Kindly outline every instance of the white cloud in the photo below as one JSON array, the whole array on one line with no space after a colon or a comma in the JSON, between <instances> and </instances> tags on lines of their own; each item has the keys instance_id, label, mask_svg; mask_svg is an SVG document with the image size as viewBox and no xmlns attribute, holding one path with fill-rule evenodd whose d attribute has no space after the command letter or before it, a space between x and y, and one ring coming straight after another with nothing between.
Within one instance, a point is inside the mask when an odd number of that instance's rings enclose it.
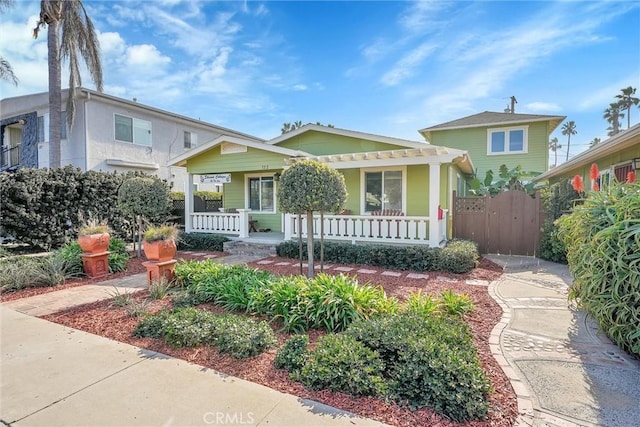
<instances>
[{"instance_id":1,"label":"white cloud","mask_svg":"<svg viewBox=\"0 0 640 427\"><path fill-rule=\"evenodd\" d=\"M536 112L559 112L564 109L556 103L544 102L537 101L537 102L528 103L524 107L525 111Z\"/></svg>"},{"instance_id":2,"label":"white cloud","mask_svg":"<svg viewBox=\"0 0 640 427\"><path fill-rule=\"evenodd\" d=\"M296 84L292 87L294 91L305 91L309 88L306 85L302 84Z\"/></svg>"},{"instance_id":3,"label":"white cloud","mask_svg":"<svg viewBox=\"0 0 640 427\"><path fill-rule=\"evenodd\" d=\"M155 46L150 44L143 44L141 45L137 45L129 46L126 50L126 65L129 66L151 68L165 65L171 62L170 58L161 54Z\"/></svg>"},{"instance_id":4,"label":"white cloud","mask_svg":"<svg viewBox=\"0 0 640 427\"><path fill-rule=\"evenodd\" d=\"M384 74L381 80L382 83L389 86L393 86L398 84L402 81L414 75L415 69L438 47L428 42L420 45L402 58L397 63L391 70Z\"/></svg>"},{"instance_id":5,"label":"white cloud","mask_svg":"<svg viewBox=\"0 0 640 427\"><path fill-rule=\"evenodd\" d=\"M426 31L432 30L440 24L437 21L437 13L448 7L446 2L435 0L422 0L413 3L402 13L398 21L401 27L406 31L413 33L423 33Z\"/></svg>"},{"instance_id":6,"label":"white cloud","mask_svg":"<svg viewBox=\"0 0 640 427\"><path fill-rule=\"evenodd\" d=\"M126 48L126 44L124 40L119 33L115 32L106 32L104 33L98 33L98 37L102 54L106 56L113 55L119 56L125 53Z\"/></svg>"},{"instance_id":7,"label":"white cloud","mask_svg":"<svg viewBox=\"0 0 640 427\"><path fill-rule=\"evenodd\" d=\"M640 77L637 72L636 73L632 73L612 83L603 84L601 87L595 88L590 88L577 103L577 111L583 111L590 110L595 108L603 110L609 106L609 104L616 101L615 95L619 94L621 89L630 85L634 87L640 86Z\"/></svg>"}]
</instances>

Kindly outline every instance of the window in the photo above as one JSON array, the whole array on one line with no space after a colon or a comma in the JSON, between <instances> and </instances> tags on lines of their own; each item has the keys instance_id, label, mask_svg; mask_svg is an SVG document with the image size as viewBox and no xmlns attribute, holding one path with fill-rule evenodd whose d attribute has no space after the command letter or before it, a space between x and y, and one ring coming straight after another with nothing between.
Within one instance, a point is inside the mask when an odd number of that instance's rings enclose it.
<instances>
[{"instance_id":1,"label":"window","mask_svg":"<svg viewBox=\"0 0 640 427\"><path fill-rule=\"evenodd\" d=\"M133 143L137 145L152 146L151 122L116 114L114 115L115 139L119 141Z\"/></svg>"},{"instance_id":2,"label":"window","mask_svg":"<svg viewBox=\"0 0 640 427\"><path fill-rule=\"evenodd\" d=\"M403 210L403 172L400 170L386 170L384 171L366 171L364 174L364 212L370 212L387 209Z\"/></svg>"},{"instance_id":3,"label":"window","mask_svg":"<svg viewBox=\"0 0 640 427\"><path fill-rule=\"evenodd\" d=\"M37 119L37 142L44 142L45 140L45 123L44 116L38 116Z\"/></svg>"},{"instance_id":4,"label":"window","mask_svg":"<svg viewBox=\"0 0 640 427\"><path fill-rule=\"evenodd\" d=\"M527 153L527 127L521 127L519 128L489 129L488 132L488 144L487 155L522 153Z\"/></svg>"},{"instance_id":5,"label":"window","mask_svg":"<svg viewBox=\"0 0 640 427\"><path fill-rule=\"evenodd\" d=\"M184 131L184 148L188 149L193 148L197 146L197 134L192 132L186 131Z\"/></svg>"},{"instance_id":6,"label":"window","mask_svg":"<svg viewBox=\"0 0 640 427\"><path fill-rule=\"evenodd\" d=\"M610 186L611 182L611 169L608 169L600 171L598 180L598 184L599 188L601 191L608 190Z\"/></svg>"},{"instance_id":7,"label":"window","mask_svg":"<svg viewBox=\"0 0 640 427\"><path fill-rule=\"evenodd\" d=\"M632 171L633 171L633 167L632 163L626 163L628 164L619 165L614 168L614 172L616 180L620 183L624 183L627 182L628 173Z\"/></svg>"},{"instance_id":8,"label":"window","mask_svg":"<svg viewBox=\"0 0 640 427\"><path fill-rule=\"evenodd\" d=\"M275 212L275 192L273 176L265 176L261 177L250 177L248 180L249 190L248 188L249 198L249 208L254 211L261 212Z\"/></svg>"}]
</instances>

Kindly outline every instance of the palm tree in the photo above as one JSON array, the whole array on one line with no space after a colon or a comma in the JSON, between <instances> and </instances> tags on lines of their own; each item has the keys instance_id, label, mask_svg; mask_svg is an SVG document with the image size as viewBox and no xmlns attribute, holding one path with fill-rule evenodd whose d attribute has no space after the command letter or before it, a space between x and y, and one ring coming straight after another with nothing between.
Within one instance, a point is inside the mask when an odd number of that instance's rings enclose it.
<instances>
[{"instance_id":1,"label":"palm tree","mask_svg":"<svg viewBox=\"0 0 640 427\"><path fill-rule=\"evenodd\" d=\"M557 137L555 137L549 141L549 148L553 153L554 151L554 167L557 166L557 151L562 148L562 145L560 145L558 140Z\"/></svg>"},{"instance_id":2,"label":"palm tree","mask_svg":"<svg viewBox=\"0 0 640 427\"><path fill-rule=\"evenodd\" d=\"M615 96L619 99L618 103L622 109L627 109L628 129L630 126L630 111L632 106L640 104L640 98L632 96L636 93L636 88L629 87L621 89L621 94Z\"/></svg>"},{"instance_id":3,"label":"palm tree","mask_svg":"<svg viewBox=\"0 0 640 427\"><path fill-rule=\"evenodd\" d=\"M601 142L601 139L596 137L590 142L589 147L590 148L592 148L597 145Z\"/></svg>"},{"instance_id":4,"label":"palm tree","mask_svg":"<svg viewBox=\"0 0 640 427\"><path fill-rule=\"evenodd\" d=\"M608 129L608 136L612 136L617 134L620 130L620 119L624 117L620 103L611 103L609 107L604 110L603 118L611 125Z\"/></svg>"},{"instance_id":5,"label":"palm tree","mask_svg":"<svg viewBox=\"0 0 640 427\"><path fill-rule=\"evenodd\" d=\"M570 146L571 135L573 135L577 134L576 126L574 121L573 120L565 123L562 127L562 134L568 136L567 152L566 156L566 160L567 162L569 158Z\"/></svg>"},{"instance_id":6,"label":"palm tree","mask_svg":"<svg viewBox=\"0 0 640 427\"><path fill-rule=\"evenodd\" d=\"M62 60L68 60L70 73L69 78L69 91L66 109L68 128L72 127L75 110L75 101L76 88L82 85L79 66L80 56L84 61L93 81L96 85L98 91L102 91L102 70L99 43L95 29L87 13L81 0L41 0L40 18L33 32L34 39L38 37L40 28L47 26L48 63L49 77L49 112L50 116L49 139L49 168L60 167L61 114L62 110L61 67Z\"/></svg>"},{"instance_id":7,"label":"palm tree","mask_svg":"<svg viewBox=\"0 0 640 427\"><path fill-rule=\"evenodd\" d=\"M18 79L15 75L11 65L4 57L0 56L0 79L11 81L16 87L18 83ZM10 8L13 4L13 0L0 0L0 11Z\"/></svg>"}]
</instances>

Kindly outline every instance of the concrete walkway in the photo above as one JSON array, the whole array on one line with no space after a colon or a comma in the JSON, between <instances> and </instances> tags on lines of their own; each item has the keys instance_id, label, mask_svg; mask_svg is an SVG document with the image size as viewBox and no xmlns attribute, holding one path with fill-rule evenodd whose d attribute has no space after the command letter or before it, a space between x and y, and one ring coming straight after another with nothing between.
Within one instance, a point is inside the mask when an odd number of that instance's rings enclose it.
<instances>
[{"instance_id":1,"label":"concrete walkway","mask_svg":"<svg viewBox=\"0 0 640 427\"><path fill-rule=\"evenodd\" d=\"M493 331L490 341L491 350L509 378L518 396L520 415L517 425L552 426L640 426L640 362L619 349L599 329L595 321L567 302L567 294L572 278L566 266L525 257L487 256L493 261L505 267L505 274L489 287L490 294L504 309L503 319Z\"/></svg>"},{"instance_id":2,"label":"concrete walkway","mask_svg":"<svg viewBox=\"0 0 640 427\"><path fill-rule=\"evenodd\" d=\"M46 321L36 317L56 312L62 309L113 297L112 292L133 292L146 288L146 273L44 294L0 304L1 351L0 358L0 424L11 426L322 426L380 426L384 424L312 401L303 399L174 358ZM214 259L227 264L247 263L258 258L237 255Z\"/></svg>"}]
</instances>

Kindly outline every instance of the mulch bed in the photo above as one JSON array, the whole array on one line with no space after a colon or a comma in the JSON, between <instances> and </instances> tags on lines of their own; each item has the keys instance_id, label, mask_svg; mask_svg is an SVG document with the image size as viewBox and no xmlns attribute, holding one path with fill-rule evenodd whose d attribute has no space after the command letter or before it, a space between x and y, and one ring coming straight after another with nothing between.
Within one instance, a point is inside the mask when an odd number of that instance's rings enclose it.
<instances>
[{"instance_id":1,"label":"mulch bed","mask_svg":"<svg viewBox=\"0 0 640 427\"><path fill-rule=\"evenodd\" d=\"M79 286L101 282L107 280L115 279L127 276L146 272L146 268L141 264L147 260L144 256L136 257L135 253L131 253L131 258L128 263L125 271L108 275L100 278L93 278L85 277L73 278L66 280L64 284L51 287L39 287L27 288L0 294L0 302L7 302L19 299ZM176 255L176 259L203 259L203 255L197 255L191 252L178 251ZM225 255L223 252L208 252L204 255L223 257Z\"/></svg>"},{"instance_id":2,"label":"mulch bed","mask_svg":"<svg viewBox=\"0 0 640 427\"><path fill-rule=\"evenodd\" d=\"M253 358L240 360L218 353L215 348L205 347L174 349L158 339L132 337L132 333L139 320L128 316L125 309L111 306L109 301L101 301L42 317L47 320L175 357L306 399L311 399L335 407L397 426L452 426L456 425L475 426L509 426L513 424L517 415L517 403L515 394L507 378L491 354L488 343L490 332L502 316L501 308L488 294L486 286L469 285L464 282L469 279L494 280L500 276L503 269L483 258L479 267L467 274L429 273L429 279L409 279L404 271L400 277L377 274L355 274L360 282L383 286L388 295L403 299L410 293L420 290L425 293L437 294L446 289L468 294L474 301L477 310L464 317L472 331L481 362L491 381L493 390L489 398L491 407L488 420L471 422L463 424L456 423L427 409L412 411L381 399L357 397L335 392L309 390L302 385L290 380L286 371L274 369L273 362L277 351L273 349ZM275 266L279 262L295 262L297 261L271 257L272 265L250 263L252 267L268 270L276 274L298 274L299 266ZM171 305L169 300L153 301L150 310L154 312ZM290 334L276 332L281 346L289 338ZM312 330L309 334L312 343L325 333ZM218 307L208 305L204 307L216 312L225 312ZM381 272L381 268L356 266L351 266L358 269L364 268ZM135 294L140 299L148 296L147 290ZM274 324L274 329L278 329L280 325ZM186 260L190 256L181 256ZM135 270L135 264L129 268Z\"/></svg>"}]
</instances>

